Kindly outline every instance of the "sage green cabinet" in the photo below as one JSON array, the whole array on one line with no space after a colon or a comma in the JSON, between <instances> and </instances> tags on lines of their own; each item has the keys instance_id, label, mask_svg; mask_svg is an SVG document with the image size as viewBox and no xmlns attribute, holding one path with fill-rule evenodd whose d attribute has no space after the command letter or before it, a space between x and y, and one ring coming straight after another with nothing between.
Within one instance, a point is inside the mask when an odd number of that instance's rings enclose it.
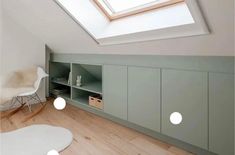
<instances>
[{"instance_id":1,"label":"sage green cabinet","mask_svg":"<svg viewBox=\"0 0 235 155\"><path fill-rule=\"evenodd\" d=\"M139 67L128 67L128 121L147 128L152 130L160 132L160 113L161 115L160 108L160 69L145 68Z\"/></svg>"},{"instance_id":2,"label":"sage green cabinet","mask_svg":"<svg viewBox=\"0 0 235 155\"><path fill-rule=\"evenodd\" d=\"M104 112L114 116L120 118L124 120L127 120L127 67L125 66L105 65L103 67L103 90L104 108Z\"/></svg>"},{"instance_id":3,"label":"sage green cabinet","mask_svg":"<svg viewBox=\"0 0 235 155\"><path fill-rule=\"evenodd\" d=\"M162 72L162 133L169 136L183 141L202 148L208 149L208 105L207 100L208 100L207 96L208 86L208 77L206 72L180 71L182 70L168 70L164 69ZM182 120L181 124L173 125L170 121L170 115L174 112L178 112L182 114Z\"/></svg>"},{"instance_id":4,"label":"sage green cabinet","mask_svg":"<svg viewBox=\"0 0 235 155\"><path fill-rule=\"evenodd\" d=\"M217 153L220 155L234 155L234 120L234 76L231 74L209 73L209 78L209 150L213 152Z\"/></svg>"}]
</instances>

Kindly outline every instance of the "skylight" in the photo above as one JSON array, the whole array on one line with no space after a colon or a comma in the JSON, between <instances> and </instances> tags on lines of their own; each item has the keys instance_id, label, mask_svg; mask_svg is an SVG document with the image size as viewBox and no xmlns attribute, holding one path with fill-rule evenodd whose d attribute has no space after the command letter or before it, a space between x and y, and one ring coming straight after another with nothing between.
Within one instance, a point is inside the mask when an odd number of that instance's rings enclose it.
<instances>
[{"instance_id":1,"label":"skylight","mask_svg":"<svg viewBox=\"0 0 235 155\"><path fill-rule=\"evenodd\" d=\"M129 16L148 11L162 7L175 4L180 2L184 2L184 0L93 0L100 8L104 13L110 20L118 19L120 18Z\"/></svg>"},{"instance_id":2,"label":"skylight","mask_svg":"<svg viewBox=\"0 0 235 155\"><path fill-rule=\"evenodd\" d=\"M67 14L71 16L73 20L87 31L90 36L100 45L105 45L127 43L161 39L172 38L189 36L207 34L209 33L208 29L196 0L54 0Z\"/></svg>"}]
</instances>

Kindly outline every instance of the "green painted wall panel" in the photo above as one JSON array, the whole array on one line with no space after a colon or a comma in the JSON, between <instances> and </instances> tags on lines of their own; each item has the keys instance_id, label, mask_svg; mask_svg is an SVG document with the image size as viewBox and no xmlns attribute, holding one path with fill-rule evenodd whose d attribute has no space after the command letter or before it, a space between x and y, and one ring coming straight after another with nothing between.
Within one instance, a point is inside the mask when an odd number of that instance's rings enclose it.
<instances>
[{"instance_id":1,"label":"green painted wall panel","mask_svg":"<svg viewBox=\"0 0 235 155\"><path fill-rule=\"evenodd\" d=\"M234 134L234 82L234 77L232 74L228 74L210 73L209 76L209 150L213 152L217 153L221 155L234 155L234 149L233 151L234 142L233 138Z\"/></svg>"},{"instance_id":2,"label":"green painted wall panel","mask_svg":"<svg viewBox=\"0 0 235 155\"><path fill-rule=\"evenodd\" d=\"M103 65L103 90L104 108L104 112L105 112L112 115L122 119L125 120L127 120L127 67L125 66Z\"/></svg>"},{"instance_id":3,"label":"green painted wall panel","mask_svg":"<svg viewBox=\"0 0 235 155\"><path fill-rule=\"evenodd\" d=\"M162 133L170 137L168 142L176 140L175 145L182 143L188 143L186 148L193 151L196 148L200 147L206 149L223 154L230 155L231 145L231 137L233 137L232 126L234 123L231 101L235 101L233 95L234 91L232 86L234 82L231 77L234 72L234 57L198 56L164 56L130 55L97 55L93 54L89 55L83 54L51 54L50 77L59 76L65 73L61 68L69 68L70 63L94 65L99 66L99 68L91 67L84 67L87 71L92 72L95 77L101 77L101 66L105 67L102 69L104 109L101 113L123 121L127 124L131 124L139 128L143 128L145 133L151 132L151 135L159 134L159 127L158 125L161 121L162 129ZM183 114L183 123L178 126L172 125L169 120L170 112L178 111ZM159 111L155 108L159 106L159 100L162 96L161 113L163 118L159 121ZM208 154L204 149L200 155ZM160 70L162 70L162 77L158 76ZM68 76L69 69L67 69L65 76ZM90 109L94 109L87 105L83 105ZM76 69L75 65L73 64L71 68ZM159 92L153 97L154 92ZM50 82L51 86L56 85ZM161 79L162 83L158 84ZM155 113L157 117L153 117ZM222 101L225 104L221 105ZM135 89L137 87L142 89Z\"/></svg>"},{"instance_id":4,"label":"green painted wall panel","mask_svg":"<svg viewBox=\"0 0 235 155\"><path fill-rule=\"evenodd\" d=\"M208 150L208 115L207 92L207 73L205 72L178 71L178 70L163 70L162 73L162 133L175 138L191 144ZM173 125L170 121L170 115L174 112L180 112L183 118L182 123L178 125Z\"/></svg>"},{"instance_id":5,"label":"green painted wall panel","mask_svg":"<svg viewBox=\"0 0 235 155\"><path fill-rule=\"evenodd\" d=\"M139 67L128 67L128 121L134 123L152 130L160 132L160 121L161 112L160 107L161 109L160 96L160 87L161 89L160 82L160 69L156 69Z\"/></svg>"},{"instance_id":6,"label":"green painted wall panel","mask_svg":"<svg viewBox=\"0 0 235 155\"><path fill-rule=\"evenodd\" d=\"M124 65L128 66L129 65L136 66L153 67L169 69L177 69L197 71L205 71L227 73L234 73L234 57L230 56L170 56L148 55L118 55L96 54L66 54L60 53L62 54L52 54L51 59L51 61L68 62L78 63L97 64L120 65Z\"/></svg>"}]
</instances>

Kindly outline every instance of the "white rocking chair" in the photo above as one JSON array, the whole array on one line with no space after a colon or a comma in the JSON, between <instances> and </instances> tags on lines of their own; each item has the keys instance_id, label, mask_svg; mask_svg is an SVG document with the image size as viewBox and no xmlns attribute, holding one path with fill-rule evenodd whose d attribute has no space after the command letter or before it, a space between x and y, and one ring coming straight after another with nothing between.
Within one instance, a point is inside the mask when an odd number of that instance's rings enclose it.
<instances>
[{"instance_id":1,"label":"white rocking chair","mask_svg":"<svg viewBox=\"0 0 235 155\"><path fill-rule=\"evenodd\" d=\"M31 107L30 101L34 100L35 101L42 104L43 106L43 103L37 93L38 90L41 82L42 80L43 79L49 75L47 74L46 74L44 70L40 67L38 67L37 70L37 79L34 83L34 86L28 91L20 94L13 98L11 102L12 102L11 106L14 106L18 101L22 107L25 103L28 107L30 112L32 112Z\"/></svg>"}]
</instances>

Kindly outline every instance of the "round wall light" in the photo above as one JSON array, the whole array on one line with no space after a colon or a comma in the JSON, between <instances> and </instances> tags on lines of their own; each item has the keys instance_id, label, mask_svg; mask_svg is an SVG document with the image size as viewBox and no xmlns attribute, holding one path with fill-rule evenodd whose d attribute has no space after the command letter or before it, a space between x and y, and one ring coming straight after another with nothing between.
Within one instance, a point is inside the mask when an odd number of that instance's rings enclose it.
<instances>
[{"instance_id":1,"label":"round wall light","mask_svg":"<svg viewBox=\"0 0 235 155\"><path fill-rule=\"evenodd\" d=\"M55 108L58 110L63 110L64 109L66 105L66 101L61 97L57 97L54 101L54 103L53 103Z\"/></svg>"},{"instance_id":2,"label":"round wall light","mask_svg":"<svg viewBox=\"0 0 235 155\"><path fill-rule=\"evenodd\" d=\"M59 153L55 150L51 150L46 154L49 155L59 155Z\"/></svg>"},{"instance_id":3,"label":"round wall light","mask_svg":"<svg viewBox=\"0 0 235 155\"><path fill-rule=\"evenodd\" d=\"M175 125L179 125L182 121L182 114L178 112L173 112L172 114L171 112L170 118L170 122Z\"/></svg>"}]
</instances>

